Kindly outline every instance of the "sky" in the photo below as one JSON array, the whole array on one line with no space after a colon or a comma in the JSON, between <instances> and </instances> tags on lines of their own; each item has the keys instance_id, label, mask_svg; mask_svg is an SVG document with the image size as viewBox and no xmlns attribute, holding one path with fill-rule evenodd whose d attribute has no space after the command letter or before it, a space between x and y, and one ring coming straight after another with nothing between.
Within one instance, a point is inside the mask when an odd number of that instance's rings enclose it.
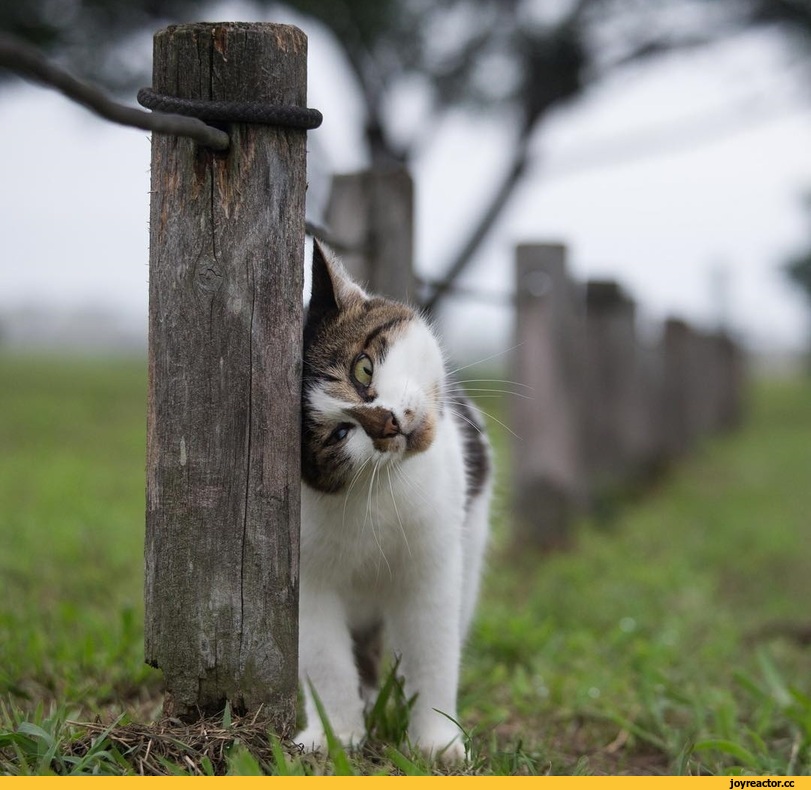
<instances>
[{"instance_id":1,"label":"sky","mask_svg":"<svg viewBox=\"0 0 811 790\"><path fill-rule=\"evenodd\" d=\"M638 302L641 317L652 324L674 314L710 328L722 320L749 344L761 349L800 348L808 334L805 304L778 269L787 256L811 242L811 221L801 202L811 190L811 93L804 87L803 72L775 37L751 34L711 50L662 60L655 68L627 70L592 90L584 100L556 114L537 135L531 172L463 280L470 288L506 295L511 292L515 244L565 242L573 277L617 279ZM144 336L147 312L149 177L149 135L103 122L49 90L15 81L0 90L0 144L4 156L0 194L0 317L36 306L52 314L81 309L110 314L131 331ZM416 266L423 276L438 277L487 196L487 188L505 165L511 131L494 117L452 113L433 133L413 169L416 185ZM328 172L346 172L364 167L358 98L335 45L315 27L309 34L309 104L324 111L324 126L310 134L311 182ZM510 344L511 312L508 306L454 298L442 324L451 354L496 353ZM408 116L417 99L411 95L392 110ZM307 211L319 220L318 188Z\"/></svg>"}]
</instances>

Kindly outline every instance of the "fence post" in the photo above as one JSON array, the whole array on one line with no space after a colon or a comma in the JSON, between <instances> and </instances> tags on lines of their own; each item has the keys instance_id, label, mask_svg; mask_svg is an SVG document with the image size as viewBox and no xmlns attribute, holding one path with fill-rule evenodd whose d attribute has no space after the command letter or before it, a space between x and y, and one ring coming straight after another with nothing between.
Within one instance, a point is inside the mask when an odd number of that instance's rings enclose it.
<instances>
[{"instance_id":1,"label":"fence post","mask_svg":"<svg viewBox=\"0 0 811 790\"><path fill-rule=\"evenodd\" d=\"M638 431L634 438L634 450L641 481L648 480L661 471L667 460L667 433L664 423L665 412L664 408L665 358L662 338L660 336L655 344L638 340L636 349L637 357L635 385L639 408Z\"/></svg>"},{"instance_id":2,"label":"fence post","mask_svg":"<svg viewBox=\"0 0 811 790\"><path fill-rule=\"evenodd\" d=\"M153 135L150 240L149 397L148 401L145 620L146 661L164 670L166 714L188 720L221 711L227 701L235 712L258 711L280 733L294 727L297 678L298 536L300 513L300 389L306 133L296 130L237 124L229 126L231 149L218 155L184 139ZM181 98L261 101L303 107L306 103L306 37L299 29L285 25L224 23L174 26L155 34L153 86L158 92Z\"/></svg>"},{"instance_id":3,"label":"fence post","mask_svg":"<svg viewBox=\"0 0 811 790\"><path fill-rule=\"evenodd\" d=\"M721 388L717 429L723 431L731 430L738 427L742 419L744 382L745 372L741 349L734 339L727 332L721 331L716 335L721 372Z\"/></svg>"},{"instance_id":4,"label":"fence post","mask_svg":"<svg viewBox=\"0 0 811 790\"><path fill-rule=\"evenodd\" d=\"M637 362L635 320L635 303L616 282L591 280L586 284L586 355L584 392L586 404L584 411L585 452L589 493L599 501L603 495L610 494L633 479L639 459L640 434L644 429L641 424L645 415L636 373Z\"/></svg>"},{"instance_id":5,"label":"fence post","mask_svg":"<svg viewBox=\"0 0 811 790\"><path fill-rule=\"evenodd\" d=\"M416 302L415 281L413 267L414 200L412 179L405 167L383 170L371 170L334 176L324 220L350 274L361 282L366 283L372 292L403 301Z\"/></svg>"},{"instance_id":6,"label":"fence post","mask_svg":"<svg viewBox=\"0 0 811 790\"><path fill-rule=\"evenodd\" d=\"M579 420L582 341L582 309L573 284L568 277L565 264L566 248L562 245L519 245L516 252L516 279L517 306L512 380L529 387L511 400L511 423L518 437L512 442L514 489L515 539L518 546L531 545L546 550L569 546L572 542L571 525L582 499Z\"/></svg>"},{"instance_id":7,"label":"fence post","mask_svg":"<svg viewBox=\"0 0 811 790\"><path fill-rule=\"evenodd\" d=\"M702 330L693 331L694 360L694 384L693 399L696 416L697 436L702 439L712 435L718 429L717 425L721 391L721 380L720 357L714 335Z\"/></svg>"},{"instance_id":8,"label":"fence post","mask_svg":"<svg viewBox=\"0 0 811 790\"><path fill-rule=\"evenodd\" d=\"M701 375L695 363L695 341L694 332L688 324L682 320L670 317L665 324L663 340L664 370L663 405L666 435L665 444L668 459L672 460L681 457L691 450L698 437L698 430L696 412L696 374Z\"/></svg>"}]
</instances>

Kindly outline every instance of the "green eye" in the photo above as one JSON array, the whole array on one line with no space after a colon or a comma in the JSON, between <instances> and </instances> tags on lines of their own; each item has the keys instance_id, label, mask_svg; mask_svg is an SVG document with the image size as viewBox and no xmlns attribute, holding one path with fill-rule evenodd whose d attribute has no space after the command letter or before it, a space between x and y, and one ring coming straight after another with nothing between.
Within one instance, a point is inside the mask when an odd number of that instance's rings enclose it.
<instances>
[{"instance_id":1,"label":"green eye","mask_svg":"<svg viewBox=\"0 0 811 790\"><path fill-rule=\"evenodd\" d=\"M374 367L371 359L365 354L360 354L355 360L352 367L352 376L355 381L362 386L367 387L371 385Z\"/></svg>"}]
</instances>

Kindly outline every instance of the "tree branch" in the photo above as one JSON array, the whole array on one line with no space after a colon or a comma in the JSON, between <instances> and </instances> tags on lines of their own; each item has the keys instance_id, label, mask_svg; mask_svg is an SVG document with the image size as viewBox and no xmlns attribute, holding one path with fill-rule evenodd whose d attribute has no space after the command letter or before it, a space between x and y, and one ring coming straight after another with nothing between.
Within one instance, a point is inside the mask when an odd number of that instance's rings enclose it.
<instances>
[{"instance_id":1,"label":"tree branch","mask_svg":"<svg viewBox=\"0 0 811 790\"><path fill-rule=\"evenodd\" d=\"M434 284L432 292L425 302L424 309L429 315L435 313L440 302L444 300L456 280L460 275L502 214L516 188L523 176L529 163L529 146L532 135L531 130L527 133L522 134L514 151L512 159L497 189L476 223L470 235L451 262L441 281Z\"/></svg>"},{"instance_id":2,"label":"tree branch","mask_svg":"<svg viewBox=\"0 0 811 790\"><path fill-rule=\"evenodd\" d=\"M539 127L555 103L551 103L527 120L529 125L520 137L510 165L502 180L469 236L452 260L440 281L436 282L424 305L425 311L434 314L504 211L514 191L524 177L529 160L529 144L535 129ZM685 37L677 41L669 41L659 38L652 38L639 44L615 61L602 68L598 77L583 80L582 90L599 81L608 72L617 71L631 64L681 49L698 48L718 39L719 35L706 37L698 36ZM595 4L593 0L579 0L569 16L569 21L585 13Z\"/></svg>"}]
</instances>

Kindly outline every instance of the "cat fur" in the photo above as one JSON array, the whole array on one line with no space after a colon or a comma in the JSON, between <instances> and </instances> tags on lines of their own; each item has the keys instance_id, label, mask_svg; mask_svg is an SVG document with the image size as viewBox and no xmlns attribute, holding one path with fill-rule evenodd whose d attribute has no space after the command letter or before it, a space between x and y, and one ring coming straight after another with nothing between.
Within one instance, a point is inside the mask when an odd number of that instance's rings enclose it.
<instances>
[{"instance_id":1,"label":"cat fur","mask_svg":"<svg viewBox=\"0 0 811 790\"><path fill-rule=\"evenodd\" d=\"M310 687L316 690L335 733L344 744L357 745L364 737L364 705L373 701L382 640L399 659L407 697L417 694L410 718L409 739L423 751L454 762L465 757L457 717L457 691L461 650L474 612L487 537L492 478L490 452L478 412L448 376L441 348L429 324L412 307L364 292L327 248L315 241L313 256L313 289L305 323L302 401L302 508L299 661L308 725L296 738L307 750L324 749L327 741Z\"/></svg>"}]
</instances>

